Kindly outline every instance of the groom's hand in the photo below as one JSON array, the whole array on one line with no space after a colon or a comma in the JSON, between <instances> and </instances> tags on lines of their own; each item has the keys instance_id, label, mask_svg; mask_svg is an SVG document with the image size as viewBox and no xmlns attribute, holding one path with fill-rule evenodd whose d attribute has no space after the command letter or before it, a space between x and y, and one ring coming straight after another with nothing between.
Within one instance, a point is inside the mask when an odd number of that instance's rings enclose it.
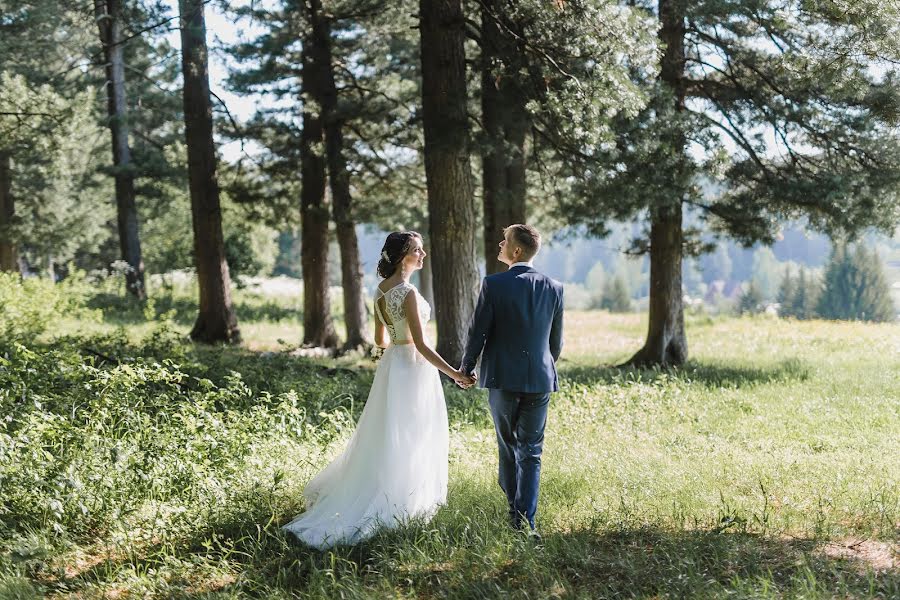
<instances>
[{"instance_id":1,"label":"groom's hand","mask_svg":"<svg viewBox=\"0 0 900 600\"><path fill-rule=\"evenodd\" d=\"M474 385L477 381L477 374L473 371L467 375L467 380L460 382L458 380L457 384L463 389L468 389Z\"/></svg>"}]
</instances>

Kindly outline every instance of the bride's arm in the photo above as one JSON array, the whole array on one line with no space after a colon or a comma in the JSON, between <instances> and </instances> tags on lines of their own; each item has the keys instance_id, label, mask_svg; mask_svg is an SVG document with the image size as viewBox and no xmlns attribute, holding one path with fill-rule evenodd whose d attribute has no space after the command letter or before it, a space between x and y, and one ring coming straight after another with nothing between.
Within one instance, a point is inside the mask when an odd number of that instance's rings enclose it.
<instances>
[{"instance_id":1,"label":"bride's arm","mask_svg":"<svg viewBox=\"0 0 900 600\"><path fill-rule=\"evenodd\" d=\"M387 348L389 344L389 337L387 334L387 330L383 322L375 315L375 335L374 337L376 346L383 348Z\"/></svg>"},{"instance_id":2,"label":"bride's arm","mask_svg":"<svg viewBox=\"0 0 900 600\"><path fill-rule=\"evenodd\" d=\"M456 381L465 384L470 384L473 380L469 377L451 366L425 342L422 325L417 304L417 294L412 290L406 297L403 304L406 317L415 347L421 355L439 370Z\"/></svg>"}]
</instances>

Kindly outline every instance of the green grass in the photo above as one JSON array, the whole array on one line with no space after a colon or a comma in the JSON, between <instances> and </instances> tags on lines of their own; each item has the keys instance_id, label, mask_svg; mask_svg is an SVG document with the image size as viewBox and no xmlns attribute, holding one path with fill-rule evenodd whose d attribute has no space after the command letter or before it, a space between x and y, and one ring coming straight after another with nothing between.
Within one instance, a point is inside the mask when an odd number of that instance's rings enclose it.
<instances>
[{"instance_id":1,"label":"green grass","mask_svg":"<svg viewBox=\"0 0 900 600\"><path fill-rule=\"evenodd\" d=\"M688 323L692 362L678 371L637 371L612 367L639 346L645 326L640 316L589 312L568 314L561 391L553 397L546 437L539 519L545 543L539 547L505 528L505 504L495 480L496 447L483 393L446 388L452 428L449 502L432 521L381 534L360 545L318 553L284 538L278 527L303 508L303 484L342 447L365 400L374 365L367 360L314 361L276 352L280 339L296 345L300 324L285 302L237 294L244 307L245 348L200 348L184 343L181 336L190 328L190 304L157 302L151 313L95 299L105 318L88 323L70 320L28 347L8 346L0 363L0 598L64 597L259 598L321 597L576 598L813 598L900 597L900 460L900 326L694 317Z\"/></svg>"}]
</instances>

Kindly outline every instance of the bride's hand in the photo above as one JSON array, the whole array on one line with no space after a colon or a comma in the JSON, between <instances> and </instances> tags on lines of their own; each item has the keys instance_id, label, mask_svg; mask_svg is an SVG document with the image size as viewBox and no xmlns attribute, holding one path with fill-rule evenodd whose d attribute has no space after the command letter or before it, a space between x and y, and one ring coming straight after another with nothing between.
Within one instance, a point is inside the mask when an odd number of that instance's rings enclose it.
<instances>
[{"instance_id":1,"label":"bride's hand","mask_svg":"<svg viewBox=\"0 0 900 600\"><path fill-rule=\"evenodd\" d=\"M466 389L472 386L477 380L471 375L461 372L463 371L455 370L452 377L461 388Z\"/></svg>"}]
</instances>

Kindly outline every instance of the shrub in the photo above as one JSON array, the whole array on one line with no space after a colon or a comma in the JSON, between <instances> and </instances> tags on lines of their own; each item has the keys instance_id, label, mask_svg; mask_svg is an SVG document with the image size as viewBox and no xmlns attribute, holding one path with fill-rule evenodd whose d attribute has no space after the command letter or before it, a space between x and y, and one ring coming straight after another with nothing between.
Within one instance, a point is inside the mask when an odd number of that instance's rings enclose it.
<instances>
[{"instance_id":1,"label":"shrub","mask_svg":"<svg viewBox=\"0 0 900 600\"><path fill-rule=\"evenodd\" d=\"M162 327L134 346L121 335L57 338L52 348L28 347L15 342L0 359L0 540L32 530L50 530L84 540L106 531L110 524L127 518L135 522L157 518L143 513L150 506L215 506L217 495L230 493L233 482L247 473L247 458L262 442L287 453L305 442L324 448L337 435L344 435L362 407L361 397L371 381L352 372L323 374L317 365L287 356L263 358L180 344L178 336ZM171 515L167 518L190 519L197 515Z\"/></svg>"},{"instance_id":2,"label":"shrub","mask_svg":"<svg viewBox=\"0 0 900 600\"><path fill-rule=\"evenodd\" d=\"M76 271L58 284L44 278L31 278L21 279L17 273L0 273L0 346L5 346L15 342L29 342L65 318L78 318L90 320L99 320L99 313L86 308L87 299L91 292L90 285L86 282L84 272Z\"/></svg>"}]
</instances>

